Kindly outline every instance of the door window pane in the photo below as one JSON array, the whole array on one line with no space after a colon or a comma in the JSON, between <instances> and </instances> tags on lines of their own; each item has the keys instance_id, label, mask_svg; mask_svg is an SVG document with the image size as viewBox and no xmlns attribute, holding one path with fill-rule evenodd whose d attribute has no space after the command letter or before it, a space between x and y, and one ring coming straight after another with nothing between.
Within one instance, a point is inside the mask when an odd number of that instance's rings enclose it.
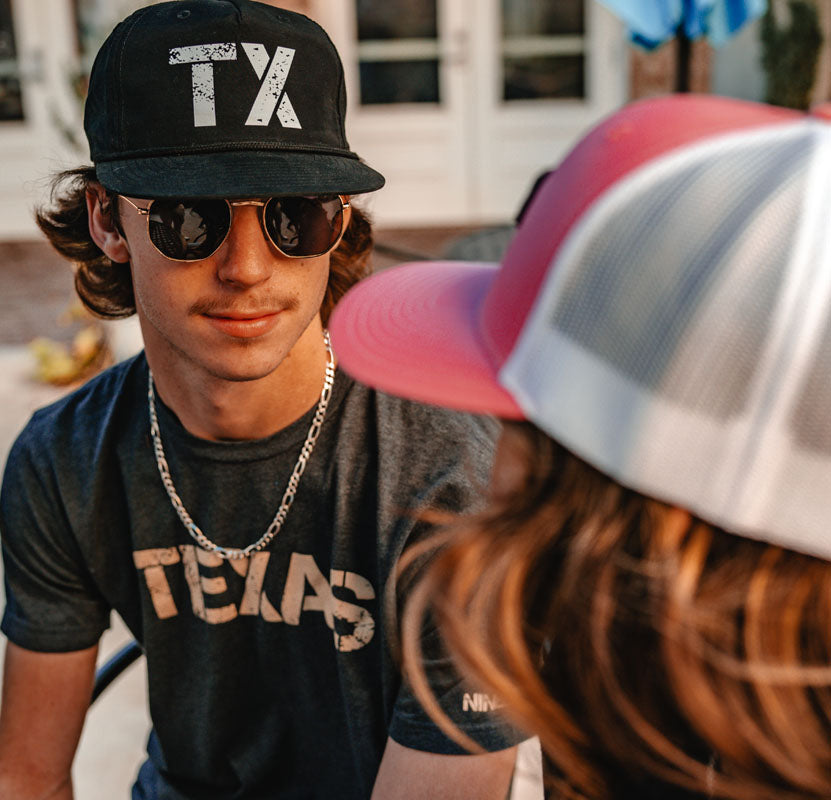
<instances>
[{"instance_id":1,"label":"door window pane","mask_svg":"<svg viewBox=\"0 0 831 800\"><path fill-rule=\"evenodd\" d=\"M504 58L504 101L528 99L553 98L557 99L582 98L585 93L584 58L579 56L570 56Z\"/></svg>"},{"instance_id":2,"label":"door window pane","mask_svg":"<svg viewBox=\"0 0 831 800\"><path fill-rule=\"evenodd\" d=\"M437 103L439 99L438 90L438 60L420 61L360 62L361 102L364 104L415 103Z\"/></svg>"},{"instance_id":3,"label":"door window pane","mask_svg":"<svg viewBox=\"0 0 831 800\"><path fill-rule=\"evenodd\" d=\"M545 0L502 0L502 31L503 101L523 100L583 98L585 94L585 23L584 0L559 0L555 3Z\"/></svg>"},{"instance_id":4,"label":"door window pane","mask_svg":"<svg viewBox=\"0 0 831 800\"><path fill-rule=\"evenodd\" d=\"M438 17L437 0L357 0L360 97L362 104L420 103L436 103L440 102L439 72Z\"/></svg>"},{"instance_id":5,"label":"door window pane","mask_svg":"<svg viewBox=\"0 0 831 800\"><path fill-rule=\"evenodd\" d=\"M23 120L22 95L18 67L17 53L15 43L11 4L11 0L0 0L0 121Z\"/></svg>"},{"instance_id":6,"label":"door window pane","mask_svg":"<svg viewBox=\"0 0 831 800\"><path fill-rule=\"evenodd\" d=\"M384 39L436 38L438 34L437 0L357 0L358 18L358 36L360 41Z\"/></svg>"},{"instance_id":7,"label":"door window pane","mask_svg":"<svg viewBox=\"0 0 831 800\"><path fill-rule=\"evenodd\" d=\"M558 0L554 3L549 0L502 0L505 37L528 36L539 36L582 35L584 31L584 0Z\"/></svg>"}]
</instances>

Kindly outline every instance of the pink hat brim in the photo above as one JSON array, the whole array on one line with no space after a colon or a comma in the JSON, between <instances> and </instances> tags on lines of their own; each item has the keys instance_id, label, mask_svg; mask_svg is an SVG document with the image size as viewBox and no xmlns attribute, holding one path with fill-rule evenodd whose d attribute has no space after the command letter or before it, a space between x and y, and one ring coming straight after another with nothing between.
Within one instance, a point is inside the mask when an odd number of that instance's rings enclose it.
<instances>
[{"instance_id":1,"label":"pink hat brim","mask_svg":"<svg viewBox=\"0 0 831 800\"><path fill-rule=\"evenodd\" d=\"M481 306L500 265L464 262L424 262L401 265L372 276L353 287L337 305L329 322L333 348L340 365L357 380L384 392L421 402L465 411L515 419L524 417L514 399L497 383L498 368L486 350L479 332L479 322Z\"/></svg>"}]
</instances>

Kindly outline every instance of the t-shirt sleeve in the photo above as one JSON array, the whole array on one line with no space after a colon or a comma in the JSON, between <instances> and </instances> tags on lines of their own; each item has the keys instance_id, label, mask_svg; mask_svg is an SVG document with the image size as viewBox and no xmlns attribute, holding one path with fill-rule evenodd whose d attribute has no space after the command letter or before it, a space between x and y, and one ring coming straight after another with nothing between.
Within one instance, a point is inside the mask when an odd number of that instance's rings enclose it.
<instances>
[{"instance_id":1,"label":"t-shirt sleeve","mask_svg":"<svg viewBox=\"0 0 831 800\"><path fill-rule=\"evenodd\" d=\"M492 752L512 746L528 738L505 721L496 698L472 686L460 676L448 654L435 627L428 621L421 636L422 663L431 692L441 709L458 729L484 749ZM442 473L433 473L434 480L421 498L420 507L441 512L464 513L481 506L492 460L494 440L498 434L498 426L493 420L465 415L452 415L452 426L446 427L441 438L448 444L446 452L455 452L457 457L446 463ZM469 752L447 736L422 706L409 685L403 680L393 711L389 734L399 744L413 749L443 754L464 754ZM407 536L407 543L412 544L433 532L429 526L422 520L414 523ZM406 601L407 580L398 599L400 609Z\"/></svg>"},{"instance_id":2,"label":"t-shirt sleeve","mask_svg":"<svg viewBox=\"0 0 831 800\"><path fill-rule=\"evenodd\" d=\"M493 752L507 748L519 743L528 737L509 725L502 715L498 699L471 686L459 675L443 648L437 632L431 628L423 634L421 642L423 654L422 665L433 697L454 726L486 751ZM461 755L469 752L446 734L423 707L405 680L397 697L388 734L398 743L412 749L440 754Z\"/></svg>"},{"instance_id":3,"label":"t-shirt sleeve","mask_svg":"<svg viewBox=\"0 0 831 800\"><path fill-rule=\"evenodd\" d=\"M12 642L26 649L45 652L68 652L94 646L109 623L109 608L97 590L85 564L62 502L55 468L46 454L43 439L31 421L12 448L6 465L0 497L0 522L6 603L0 629Z\"/></svg>"}]
</instances>

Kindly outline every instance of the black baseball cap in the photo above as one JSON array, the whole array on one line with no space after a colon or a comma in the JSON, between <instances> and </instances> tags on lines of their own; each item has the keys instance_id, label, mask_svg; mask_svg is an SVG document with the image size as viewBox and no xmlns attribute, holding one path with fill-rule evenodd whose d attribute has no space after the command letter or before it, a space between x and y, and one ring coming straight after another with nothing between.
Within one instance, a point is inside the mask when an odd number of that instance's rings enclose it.
<instances>
[{"instance_id":1,"label":"black baseball cap","mask_svg":"<svg viewBox=\"0 0 831 800\"><path fill-rule=\"evenodd\" d=\"M353 194L377 190L384 185L384 177L361 161L349 148L345 134L346 94L342 67L337 51L323 28L305 16L251 0L176 0L144 7L117 25L98 52L91 72L84 124L99 181L109 190L138 197L245 197L316 194Z\"/></svg>"}]
</instances>

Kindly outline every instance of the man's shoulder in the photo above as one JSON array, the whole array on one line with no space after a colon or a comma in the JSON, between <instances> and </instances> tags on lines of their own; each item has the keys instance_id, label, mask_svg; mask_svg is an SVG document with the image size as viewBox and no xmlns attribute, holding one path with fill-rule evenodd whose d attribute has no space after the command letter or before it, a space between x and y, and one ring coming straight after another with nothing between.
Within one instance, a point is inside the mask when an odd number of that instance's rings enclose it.
<instances>
[{"instance_id":1,"label":"man's shoulder","mask_svg":"<svg viewBox=\"0 0 831 800\"><path fill-rule=\"evenodd\" d=\"M494 417L473 414L421 403L378 392L379 418L394 431L395 425L413 433L417 438L412 440L415 446L434 448L446 447L451 444L474 448L484 447L491 450L501 428Z\"/></svg>"},{"instance_id":2,"label":"man's shoulder","mask_svg":"<svg viewBox=\"0 0 831 800\"><path fill-rule=\"evenodd\" d=\"M93 433L110 423L119 401L126 396L131 399L134 392L125 393L125 385L137 379L145 364L142 353L109 368L58 400L35 411L18 438L16 448L35 442L39 450L48 449L50 445L59 447L75 445L81 440L94 438Z\"/></svg>"},{"instance_id":3,"label":"man's shoulder","mask_svg":"<svg viewBox=\"0 0 831 800\"><path fill-rule=\"evenodd\" d=\"M427 450L439 450L456 447L491 450L500 431L500 424L494 417L467 413L425 404L395 396L355 383L352 392L359 397L359 402L374 409L375 422L380 446L387 441L395 441L399 447Z\"/></svg>"},{"instance_id":4,"label":"man's shoulder","mask_svg":"<svg viewBox=\"0 0 831 800\"><path fill-rule=\"evenodd\" d=\"M338 445L338 459L347 464L372 464L376 470L381 493L394 508L409 507L414 499L420 504L436 501L444 508L463 508L469 506L487 483L500 425L495 418L468 414L406 400L356 384L351 391L354 415L348 412Z\"/></svg>"}]
</instances>

